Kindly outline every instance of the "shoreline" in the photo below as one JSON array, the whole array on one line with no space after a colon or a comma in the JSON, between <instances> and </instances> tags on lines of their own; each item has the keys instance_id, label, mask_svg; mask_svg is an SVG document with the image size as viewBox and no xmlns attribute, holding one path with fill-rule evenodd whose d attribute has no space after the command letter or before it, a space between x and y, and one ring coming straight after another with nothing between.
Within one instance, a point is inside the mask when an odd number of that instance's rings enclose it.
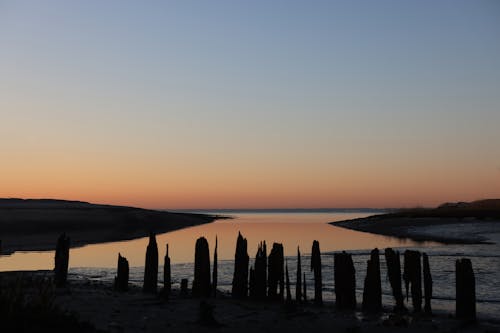
<instances>
[{"instance_id":1,"label":"shoreline","mask_svg":"<svg viewBox=\"0 0 500 333\"><path fill-rule=\"evenodd\" d=\"M487 245L496 244L487 235L494 233L500 233L500 221L496 219L482 219L471 217L464 218L448 217L400 217L387 214L368 216L367 217L342 221L331 222L328 224L338 227L364 232L405 239L409 239L419 242L436 242L444 244L480 244Z\"/></svg>"}]
</instances>

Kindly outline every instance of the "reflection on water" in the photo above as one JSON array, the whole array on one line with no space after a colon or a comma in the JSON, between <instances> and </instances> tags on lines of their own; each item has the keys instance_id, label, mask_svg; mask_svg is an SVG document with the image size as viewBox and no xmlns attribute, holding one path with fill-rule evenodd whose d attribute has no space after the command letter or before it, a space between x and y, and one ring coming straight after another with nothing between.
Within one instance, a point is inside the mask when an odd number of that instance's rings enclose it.
<instances>
[{"instance_id":1,"label":"reflection on water","mask_svg":"<svg viewBox=\"0 0 500 333\"><path fill-rule=\"evenodd\" d=\"M337 212L329 213L247 213L233 214L234 219L220 220L212 223L162 234L157 236L160 259L165 255L165 243L169 243L171 259L173 263L194 262L194 246L197 238L203 236L208 239L211 252L217 235L219 247L218 252L220 260L233 259L238 232L248 239L248 250L251 257L256 253L258 242L264 240L270 245L274 242L284 243L285 255L294 255L299 245L304 254L309 252L314 239L320 242L322 252L341 250L365 249L416 245L411 241L364 233L336 227L326 223L371 215L374 213L341 213ZM128 259L131 266L143 266L148 238L142 238L133 240L90 245L70 250L70 267L115 267L119 252ZM53 251L16 253L0 258L0 271L15 270L50 269L53 267Z\"/></svg>"},{"instance_id":2,"label":"reflection on water","mask_svg":"<svg viewBox=\"0 0 500 333\"><path fill-rule=\"evenodd\" d=\"M497 318L500 311L500 289L495 287L500 279L500 235L488 235L495 241L496 245L442 245L434 243L421 243L364 233L331 226L327 222L349 219L371 215L365 212L343 213L339 212L303 213L255 213L234 213L235 219L217 221L213 223L163 234L157 236L161 262L165 252L165 244L169 242L174 287L178 287L181 278L187 278L192 281L193 271L194 247L196 239L203 235L209 240L212 255L216 235L219 242L219 289L229 291L234 267L233 260L237 235L239 231L248 239L249 255L253 259L259 241L264 240L270 245L275 241L283 243L289 266L292 285L295 280L296 258L297 245L301 248L303 255L303 270L310 286L309 291L313 293L312 280L308 269L310 251L313 239L319 240L323 257L324 300L333 300L333 256L329 252L348 250L352 253L356 271L357 295L360 302L369 250L375 247L381 248L392 247L411 248L425 251L429 254L434 283L434 294L433 307L454 312L455 281L454 264L458 256L471 257L476 275L478 305L477 309L480 317ZM127 257L131 265L130 277L131 283L142 284L147 237L135 240L92 245L70 250L70 278L91 279L111 282L116 273L116 264L118 252ZM14 270L53 269L53 251L21 253L0 257L0 271ZM393 303L386 277L385 260L381 255L382 277L385 307ZM160 263L159 277L163 275L163 267Z\"/></svg>"}]
</instances>

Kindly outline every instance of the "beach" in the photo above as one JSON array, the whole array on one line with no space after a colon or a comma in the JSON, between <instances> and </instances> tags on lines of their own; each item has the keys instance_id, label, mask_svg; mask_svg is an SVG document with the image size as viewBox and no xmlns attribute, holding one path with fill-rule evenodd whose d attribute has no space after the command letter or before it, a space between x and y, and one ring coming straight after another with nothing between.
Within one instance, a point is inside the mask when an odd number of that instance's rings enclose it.
<instances>
[{"instance_id":1,"label":"beach","mask_svg":"<svg viewBox=\"0 0 500 333\"><path fill-rule=\"evenodd\" d=\"M446 313L438 313L430 317L422 315L410 315L392 316L388 308L384 313L374 316L366 316L358 311L338 311L330 301L323 306L315 306L311 303L298 305L287 305L283 303L261 302L246 300L234 300L226 293L219 293L215 299L199 299L180 296L178 290L174 289L171 297L167 300L158 295L145 294L138 286L132 286L129 291L123 293L115 292L110 283L96 282L89 279L70 278L68 287L55 290L54 304L66 311L76 313L79 321L90 324L97 330L105 332L157 332L162 331L185 332L303 332L311 331L318 332L394 332L403 330L409 332L499 332L500 327L498 323L490 322L482 322L472 325L465 325ZM50 277L52 273L47 271L37 272L16 272L0 273L1 283L14 279L28 279ZM200 301L204 301L213 308L213 316L215 322L200 321Z\"/></svg>"}]
</instances>

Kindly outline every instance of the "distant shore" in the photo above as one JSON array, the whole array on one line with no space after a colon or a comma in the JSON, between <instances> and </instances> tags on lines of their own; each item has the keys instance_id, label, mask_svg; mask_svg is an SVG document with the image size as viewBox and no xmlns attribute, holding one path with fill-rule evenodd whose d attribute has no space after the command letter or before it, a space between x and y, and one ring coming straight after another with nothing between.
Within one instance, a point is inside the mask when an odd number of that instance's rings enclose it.
<instances>
[{"instance_id":1,"label":"distant shore","mask_svg":"<svg viewBox=\"0 0 500 333\"><path fill-rule=\"evenodd\" d=\"M343 221L331 222L331 225L359 231L401 238L407 238L417 241L433 241L448 244L491 244L490 236L494 234L500 234L500 199L491 199L465 203L447 203L432 209L404 209L390 213Z\"/></svg>"},{"instance_id":2,"label":"distant shore","mask_svg":"<svg viewBox=\"0 0 500 333\"><path fill-rule=\"evenodd\" d=\"M71 240L71 247L78 247L90 244L106 242L128 240L147 236L150 232L161 233L212 222L227 217L214 215L168 212L121 206L100 205L76 201L48 200L0 199L0 239L2 247L1 254L10 254L16 251L42 251L55 249L56 241L61 233L66 232Z\"/></svg>"}]
</instances>

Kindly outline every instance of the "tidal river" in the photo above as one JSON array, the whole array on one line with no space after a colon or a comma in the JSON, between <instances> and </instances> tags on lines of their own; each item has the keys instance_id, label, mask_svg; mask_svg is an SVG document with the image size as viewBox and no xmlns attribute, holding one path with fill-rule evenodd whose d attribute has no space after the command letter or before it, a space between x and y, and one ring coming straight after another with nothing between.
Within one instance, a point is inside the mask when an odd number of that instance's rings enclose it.
<instances>
[{"instance_id":1,"label":"tidal river","mask_svg":"<svg viewBox=\"0 0 500 333\"><path fill-rule=\"evenodd\" d=\"M453 312L455 291L454 262L459 257L471 258L476 275L478 307L478 316L496 320L500 309L500 289L495 286L500 280L500 245L446 245L430 242L422 243L349 230L329 225L328 222L357 218L375 214L380 212L361 210L324 210L318 211L207 211L206 213L232 216L234 219L224 219L208 224L157 235L160 260L160 277L163 273L161 260L165 254L165 244L169 243L174 289L182 277L192 280L195 242L198 237L206 237L209 242L212 256L216 237L218 241L219 273L219 289L229 291L232 279L234 253L238 231L248 240L248 252L251 258L255 256L258 243L265 240L270 251L273 242L283 243L292 283L295 277L297 246L303 254L302 264L312 292L312 276L309 271L309 255L313 240L319 240L322 253L324 292L324 300L333 300L333 252L345 250L351 252L355 263L358 297L360 301L369 250L377 247L382 250L387 247L398 248L401 252L408 248L424 251L429 254L434 283L434 298L433 303L436 309ZM70 253L70 273L73 278L110 281L114 278L118 253L128 258L131 268L131 282L141 284L146 250L148 241L147 237L134 240L98 244L72 249ZM43 252L18 252L11 255L0 257L0 271L52 269L53 265L54 251ZM386 277L385 260L381 257L384 305L391 306L390 288Z\"/></svg>"}]
</instances>

